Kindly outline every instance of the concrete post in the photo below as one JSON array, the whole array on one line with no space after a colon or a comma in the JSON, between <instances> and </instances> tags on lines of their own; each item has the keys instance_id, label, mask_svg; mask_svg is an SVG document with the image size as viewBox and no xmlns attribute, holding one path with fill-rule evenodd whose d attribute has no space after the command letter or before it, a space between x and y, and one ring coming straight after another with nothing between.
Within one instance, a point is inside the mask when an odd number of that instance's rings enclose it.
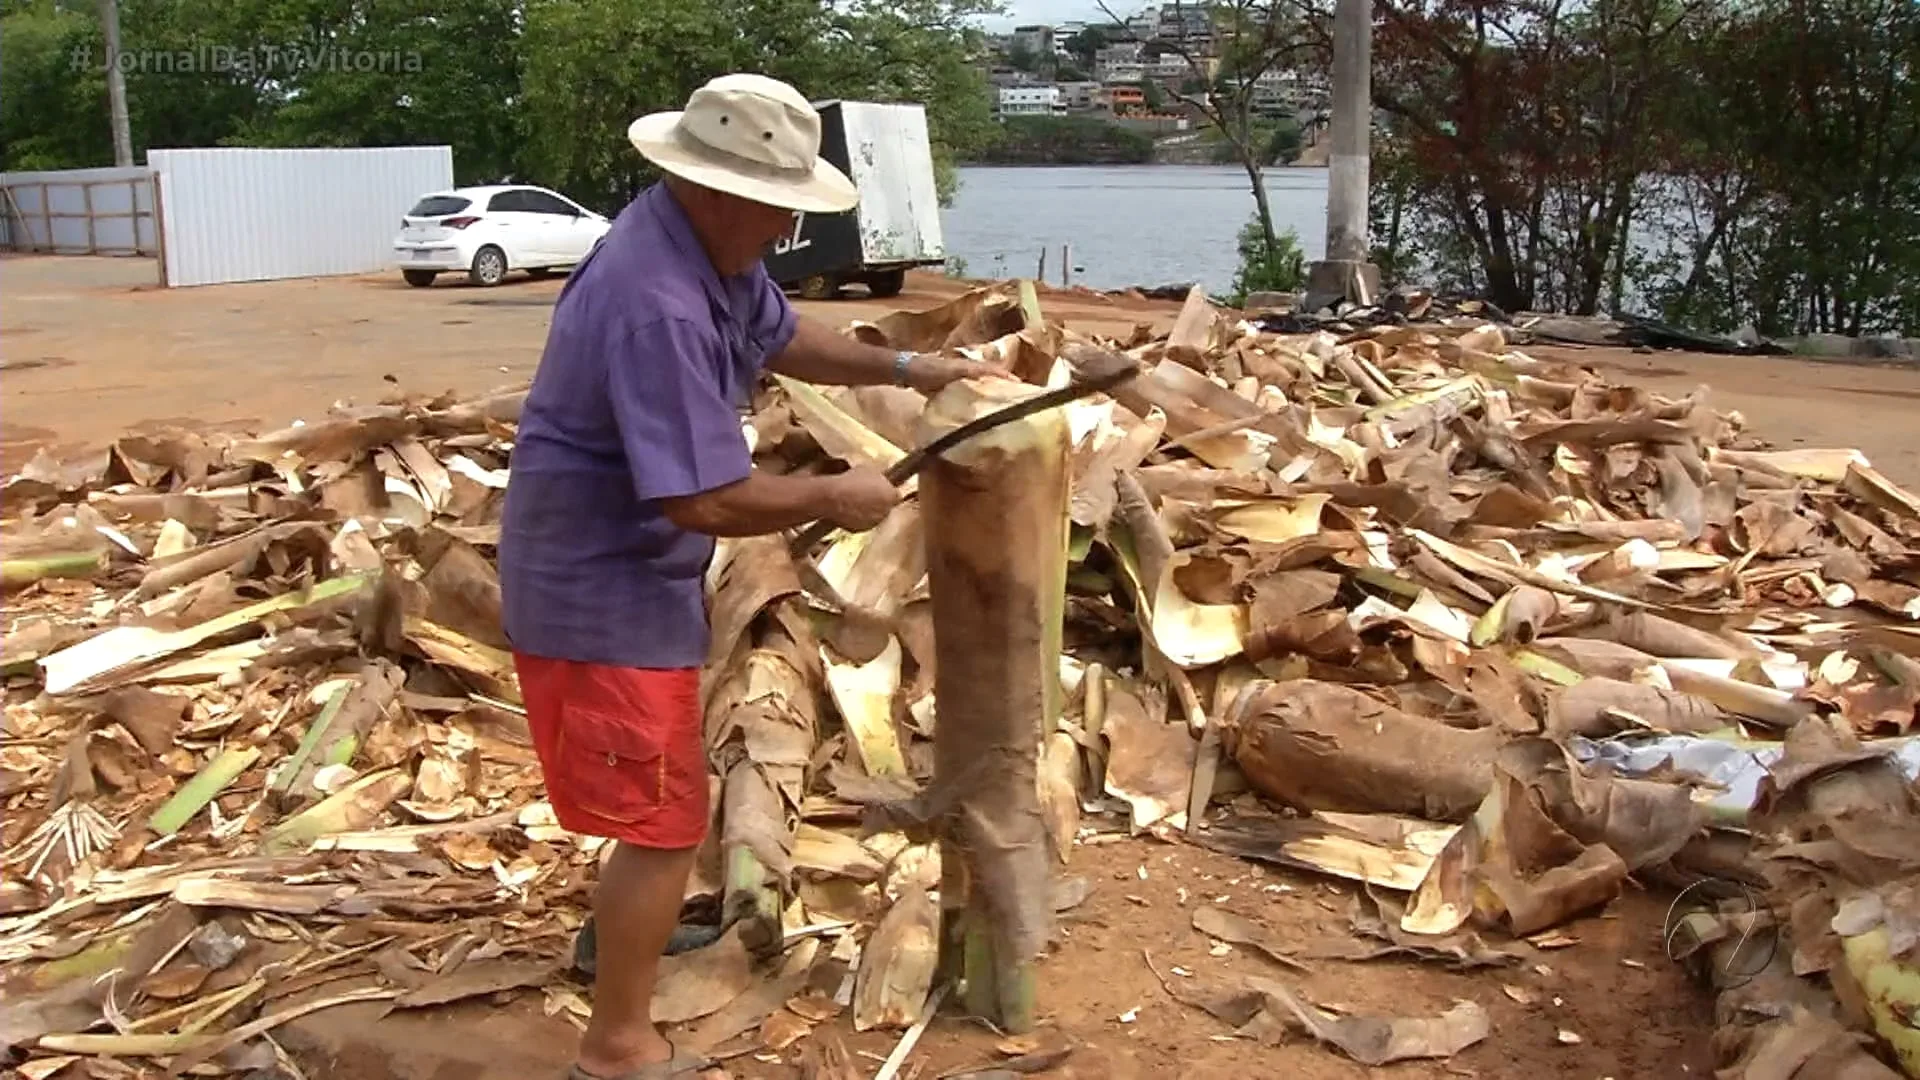
<instances>
[{"instance_id":1,"label":"concrete post","mask_svg":"<svg viewBox=\"0 0 1920 1080\"><path fill-rule=\"evenodd\" d=\"M1372 111L1370 90L1371 0L1338 0L1335 12L1328 193L1328 216L1325 260L1310 267L1307 294L1313 308L1346 299L1363 305L1378 302L1379 270L1371 264L1368 228L1369 148Z\"/></svg>"},{"instance_id":2,"label":"concrete post","mask_svg":"<svg viewBox=\"0 0 1920 1080\"><path fill-rule=\"evenodd\" d=\"M127 167L134 164L131 145L124 76L119 66L120 45L117 0L100 0L100 17L102 22L105 50L106 78L110 108L110 119L116 166Z\"/></svg>"}]
</instances>

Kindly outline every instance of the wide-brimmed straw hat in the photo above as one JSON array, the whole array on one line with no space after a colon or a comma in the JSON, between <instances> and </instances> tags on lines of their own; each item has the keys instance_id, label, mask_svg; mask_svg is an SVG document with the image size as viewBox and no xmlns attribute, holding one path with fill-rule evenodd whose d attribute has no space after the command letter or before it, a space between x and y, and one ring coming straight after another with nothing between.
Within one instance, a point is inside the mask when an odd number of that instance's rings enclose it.
<instances>
[{"instance_id":1,"label":"wide-brimmed straw hat","mask_svg":"<svg viewBox=\"0 0 1920 1080\"><path fill-rule=\"evenodd\" d=\"M628 138L643 155L665 171L699 185L777 207L819 213L846 211L858 203L857 189L845 174L819 156L821 127L818 113L792 85L760 75L739 73L717 77L692 94L684 110L650 114L631 122Z\"/></svg>"}]
</instances>

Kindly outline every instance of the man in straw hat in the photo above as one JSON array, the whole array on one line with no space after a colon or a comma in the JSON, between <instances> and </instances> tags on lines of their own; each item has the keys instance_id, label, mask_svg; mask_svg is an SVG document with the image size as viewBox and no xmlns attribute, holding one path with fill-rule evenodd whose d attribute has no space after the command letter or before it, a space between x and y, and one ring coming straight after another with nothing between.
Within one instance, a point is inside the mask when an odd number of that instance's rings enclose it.
<instances>
[{"instance_id":1,"label":"man in straw hat","mask_svg":"<svg viewBox=\"0 0 1920 1080\"><path fill-rule=\"evenodd\" d=\"M782 476L753 469L739 415L762 368L821 384L902 384L929 393L983 368L963 360L869 347L795 313L760 262L771 243L792 231L796 212L844 212L859 200L851 180L819 156L819 115L794 88L765 76L737 74L716 78L692 95L684 111L644 115L627 130L632 145L668 175L629 205L564 286L518 430L499 546L505 624L550 801L563 828L616 841L600 873L593 914L597 940L595 1004L571 1080L653 1080L696 1075L709 1063L663 1039L649 1018L658 960L675 927L694 854L708 827L708 786L698 684L709 635L702 581L717 538L769 534L822 518L852 531L877 525L900 498L881 472L866 467L831 476Z\"/></svg>"}]
</instances>

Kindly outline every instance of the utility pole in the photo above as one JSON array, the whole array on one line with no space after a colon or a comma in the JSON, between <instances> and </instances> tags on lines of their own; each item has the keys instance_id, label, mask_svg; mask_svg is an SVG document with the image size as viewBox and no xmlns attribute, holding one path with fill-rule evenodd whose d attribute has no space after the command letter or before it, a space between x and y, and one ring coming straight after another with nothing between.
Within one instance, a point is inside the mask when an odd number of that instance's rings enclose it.
<instances>
[{"instance_id":1,"label":"utility pole","mask_svg":"<svg viewBox=\"0 0 1920 1080\"><path fill-rule=\"evenodd\" d=\"M1326 258L1310 267L1307 300L1313 311L1343 299L1366 305L1378 302L1379 270L1370 263L1368 203L1372 106L1370 88L1371 0L1337 0L1334 22Z\"/></svg>"},{"instance_id":2,"label":"utility pole","mask_svg":"<svg viewBox=\"0 0 1920 1080\"><path fill-rule=\"evenodd\" d=\"M119 65L120 45L117 0L99 0L100 16L104 33L106 74L116 167L127 167L134 165L131 145L124 76Z\"/></svg>"}]
</instances>

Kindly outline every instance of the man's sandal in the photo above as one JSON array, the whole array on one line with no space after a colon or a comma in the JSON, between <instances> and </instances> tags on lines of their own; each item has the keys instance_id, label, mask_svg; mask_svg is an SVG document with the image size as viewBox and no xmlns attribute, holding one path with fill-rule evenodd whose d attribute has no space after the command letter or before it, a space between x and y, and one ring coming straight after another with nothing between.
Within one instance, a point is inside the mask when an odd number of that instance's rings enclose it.
<instances>
[{"instance_id":1,"label":"man's sandal","mask_svg":"<svg viewBox=\"0 0 1920 1080\"><path fill-rule=\"evenodd\" d=\"M572 1067L565 1080L680 1080L680 1078L696 1076L703 1071L715 1067L717 1063L706 1056L683 1050L675 1044L669 1043L673 1055L668 1060L649 1064L617 1075L601 1076L588 1073L576 1065Z\"/></svg>"}]
</instances>

